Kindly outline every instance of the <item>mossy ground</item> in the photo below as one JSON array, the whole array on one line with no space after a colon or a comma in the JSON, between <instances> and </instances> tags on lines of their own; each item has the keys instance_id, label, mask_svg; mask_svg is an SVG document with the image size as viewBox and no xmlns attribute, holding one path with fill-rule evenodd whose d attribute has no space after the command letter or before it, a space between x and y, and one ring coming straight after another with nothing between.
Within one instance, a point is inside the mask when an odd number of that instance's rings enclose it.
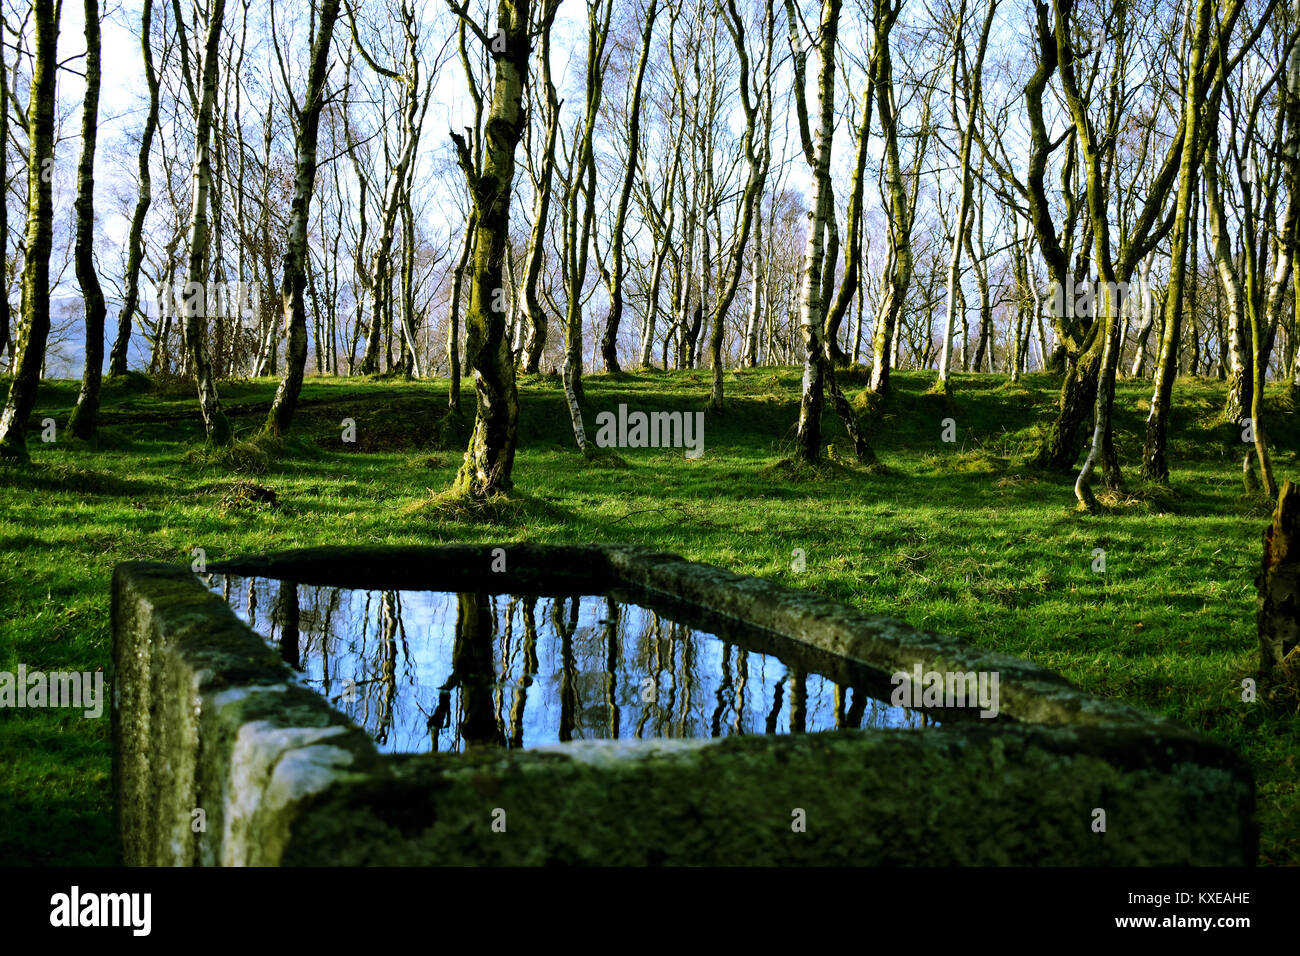
<instances>
[{"instance_id":1,"label":"mossy ground","mask_svg":"<svg viewBox=\"0 0 1300 956\"><path fill-rule=\"evenodd\" d=\"M790 465L800 370L760 369L726 375L727 411L706 416L704 457L688 461L682 449L618 449L618 460L587 461L577 452L558 383L535 376L521 379L520 445L510 498L480 508L438 499L454 479L473 413L473 389L465 387L459 418L446 415L446 382L308 379L294 428L280 448L256 441L275 381L223 382L222 399L243 444L223 455L204 450L194 397L188 387L146 388L134 380L106 384L101 433L91 444L68 439L63 427L77 395L74 382L45 383L33 419L55 418L59 440L45 445L34 427L29 466L0 466L0 669L93 670L110 662L109 579L116 562L136 559L188 564L199 546L210 560L309 545L512 541L636 543L815 590L850 604L1034 660L1085 689L1165 713L1239 750L1252 763L1258 780L1263 863L1300 863L1300 794L1296 782L1298 716L1241 701L1241 681L1255 672L1254 583L1270 502L1242 495L1240 429L1221 423L1222 383L1180 379L1170 447L1174 471L1170 487L1143 486L1135 473L1150 385L1123 381L1117 387L1115 432L1127 483L1121 493L1100 493L1101 514L1076 514L1070 476L1022 465L1055 409L1060 378L1034 374L1013 385L1001 376L954 375L952 399L929 393L933 374L895 373L896 396L883 410L872 439L884 468L860 469L832 412L826 415L826 440L837 445L831 466L811 470ZM0 863L112 864L109 722L55 710L0 710ZM705 410L710 371L586 377L586 418L624 402L633 410ZM1278 480L1300 477L1300 434L1289 413L1278 407L1267 422ZM850 371L839 376L852 401L863 386ZM340 441L344 417L356 421L357 442ZM955 443L939 440L947 417L958 425ZM1096 548L1105 549L1105 574L1092 571ZM795 548L805 553L806 571L795 572Z\"/></svg>"}]
</instances>

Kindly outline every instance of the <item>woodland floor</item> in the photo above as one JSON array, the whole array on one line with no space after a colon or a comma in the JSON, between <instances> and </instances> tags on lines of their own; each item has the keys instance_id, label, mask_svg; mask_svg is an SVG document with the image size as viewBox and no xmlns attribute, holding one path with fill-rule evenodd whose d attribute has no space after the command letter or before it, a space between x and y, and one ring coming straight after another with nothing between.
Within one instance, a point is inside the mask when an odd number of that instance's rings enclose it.
<instances>
[{"instance_id":1,"label":"woodland floor","mask_svg":"<svg viewBox=\"0 0 1300 956\"><path fill-rule=\"evenodd\" d=\"M473 383L466 382L460 422L445 421L446 382L308 379L292 439L273 461L253 448L219 461L205 451L191 388L133 377L106 385L101 435L92 445L66 440L64 431L77 383L51 382L42 387L33 420L30 466L0 465L0 669L92 670L110 665L109 580L115 563L140 559L189 564L192 547L204 547L208 560L317 544L546 541L647 543L701 561L810 588L851 604L1020 656L1056 670L1085 690L1163 712L1240 750L1257 774L1262 864L1300 864L1300 794L1296 781L1300 715L1241 699L1241 680L1256 673L1255 583L1270 503L1242 495L1240 429L1219 422L1223 383L1182 379L1175 388L1172 487L1143 486L1136 473L1150 384L1121 381L1116 392L1116 441L1126 470L1126 495L1104 495L1102 515L1075 513L1071 476L1035 470L1022 462L1054 410L1060 379L1034 374L1013 385L1000 375L955 375L953 403L928 393L933 375L903 372L875 442L887 474L834 465L814 474L788 467L801 370L786 368L727 373L727 413L706 418L704 457L688 461L681 450L633 449L588 464L576 451L557 379L526 377L521 383L520 447L511 502L478 515L461 508L408 508L450 486L473 414ZM0 864L113 864L109 718L86 720L68 710L0 710ZM586 377L586 420L591 436L600 410L704 409L710 371ZM222 383L221 394L238 432L248 437L259 427L276 383L266 380ZM1300 430L1281 412L1267 420L1278 480L1300 477ZM58 441L42 444L39 424L46 416L58 422ZM826 438L848 453L842 430L829 412ZM357 443L339 441L343 418L357 422ZM851 396L863 386L861 371L840 375ZM944 417L957 422L957 442L939 440ZM274 491L274 504L248 493L247 481ZM1106 573L1092 571L1094 548L1105 548ZM795 548L806 551L806 572L791 569Z\"/></svg>"}]
</instances>

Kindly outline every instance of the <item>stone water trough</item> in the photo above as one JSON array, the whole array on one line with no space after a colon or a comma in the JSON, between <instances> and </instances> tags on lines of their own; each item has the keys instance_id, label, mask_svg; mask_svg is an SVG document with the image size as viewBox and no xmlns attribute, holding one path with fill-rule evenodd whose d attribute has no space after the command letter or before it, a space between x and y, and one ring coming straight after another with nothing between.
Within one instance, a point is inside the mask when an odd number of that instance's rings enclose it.
<instances>
[{"instance_id":1,"label":"stone water trough","mask_svg":"<svg viewBox=\"0 0 1300 956\"><path fill-rule=\"evenodd\" d=\"M244 623L223 597L189 568L138 562L117 565L112 586L114 788L123 862L136 865L421 865L638 864L844 865L1254 865L1258 844L1252 776L1238 754L1169 720L1080 692L1064 679L1031 663L851 609L813 594L640 547L513 545L385 548L319 548L223 562L209 573L270 581L294 599L292 657ZM622 709L598 678L582 686L609 706L584 726L575 676L554 677L565 711L558 740L531 747L501 733L503 684L484 683L478 712L503 743L421 753L384 752L367 723L313 687L298 660L298 590L315 587L491 595L596 595L635 603L727 641L726 668L736 654L754 654L749 685L780 672L766 733L736 718L737 733L719 735L717 714L736 691L729 678L697 709L716 717L690 740L670 728L661 739L643 739L630 716L641 701L622 680ZM996 716L946 700L918 722L843 723L846 688L888 702L896 686L929 675L996 675ZM785 687L804 687L810 674L835 697L833 729L813 731ZM528 705L534 721L546 716L547 659L542 657ZM464 681L455 709L464 716L472 685ZM468 671L457 630L456 668ZM494 644L483 644L490 671Z\"/></svg>"}]
</instances>

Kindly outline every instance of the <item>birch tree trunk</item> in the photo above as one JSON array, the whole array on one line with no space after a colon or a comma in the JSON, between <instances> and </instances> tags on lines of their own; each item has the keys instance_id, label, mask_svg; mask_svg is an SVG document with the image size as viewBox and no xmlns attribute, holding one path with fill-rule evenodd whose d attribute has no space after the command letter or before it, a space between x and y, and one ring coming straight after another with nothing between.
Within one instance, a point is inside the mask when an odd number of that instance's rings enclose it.
<instances>
[{"instance_id":1,"label":"birch tree trunk","mask_svg":"<svg viewBox=\"0 0 1300 956\"><path fill-rule=\"evenodd\" d=\"M9 299L8 273L4 261L7 254L9 238L8 201L0 201L0 357L4 356L10 346L10 329L11 319ZM4 29L0 27L0 143L9 144L9 114L10 106L9 85L5 78ZM3 164L0 168L0 193L7 195L9 180L9 151L6 147L3 156Z\"/></svg>"},{"instance_id":2,"label":"birch tree trunk","mask_svg":"<svg viewBox=\"0 0 1300 956\"><path fill-rule=\"evenodd\" d=\"M523 372L537 374L547 337L547 317L539 299L538 286L545 251L544 247L552 199L556 144L560 119L560 106L550 70L550 31L560 0L548 0L543 7L540 28L540 59L543 90L546 100L546 125L541 170L536 192L523 286L527 326L523 348Z\"/></svg>"},{"instance_id":3,"label":"birch tree trunk","mask_svg":"<svg viewBox=\"0 0 1300 956\"><path fill-rule=\"evenodd\" d=\"M805 358L796 442L796 457L808 463L818 463L821 457L821 418L824 405L825 360L821 338L825 317L825 305L822 299L823 238L830 210L831 183L830 165L834 127L834 90L837 35L841 5L840 0L823 0L818 45L819 67L817 91L818 117L815 150L808 135L808 109L800 109L800 127L813 178L812 219L805 247L800 300L800 325L805 351ZM792 45L796 42L797 21L792 0L785 0ZM802 104L802 49L796 53L796 89Z\"/></svg>"},{"instance_id":4,"label":"birch tree trunk","mask_svg":"<svg viewBox=\"0 0 1300 956\"><path fill-rule=\"evenodd\" d=\"M213 0L209 10L201 78L199 111L196 119L194 172L187 277L187 294L193 294L197 288L200 301L196 304L191 300L182 311L182 324L187 357L196 380L200 407L208 442L216 446L228 445L231 439L230 424L221 409L209 353L203 304L206 300L209 234L208 206L211 181L210 143L217 74L218 56L225 0Z\"/></svg>"},{"instance_id":5,"label":"birch tree trunk","mask_svg":"<svg viewBox=\"0 0 1300 956\"><path fill-rule=\"evenodd\" d=\"M1026 112L1030 129L1030 149L1025 190L1035 237L1047 267L1049 288L1063 298L1071 284L1069 257L1055 226L1044 180L1050 155L1054 147L1049 139L1043 109L1043 95L1058 65L1058 52L1047 3L1034 0L1038 65L1025 87ZM1072 360L1062 383L1057 416L1038 451L1036 464L1063 472L1069 471L1077 457L1077 432L1094 399L1101 350L1095 346L1097 324L1075 318L1071 309L1053 309L1052 320L1061 352ZM1074 216L1073 186L1066 193L1067 217ZM1055 355L1041 354L1045 370L1054 367ZM1046 339L1040 334L1040 351Z\"/></svg>"},{"instance_id":6,"label":"birch tree trunk","mask_svg":"<svg viewBox=\"0 0 1300 956\"><path fill-rule=\"evenodd\" d=\"M1293 28L1286 77L1286 87L1282 94L1282 107L1285 111L1286 139L1282 146L1282 161L1289 196L1278 231L1276 259L1268 290L1263 321L1252 309L1251 334L1253 379L1250 409L1254 435L1254 448L1264 492L1272 499L1279 495L1273 474L1262 420L1269 347L1264 341L1265 328L1276 329L1286 304L1287 287L1294 270L1295 245L1300 217L1300 28ZM1293 17L1300 16L1300 0L1296 0L1292 7Z\"/></svg>"},{"instance_id":7,"label":"birch tree trunk","mask_svg":"<svg viewBox=\"0 0 1300 956\"><path fill-rule=\"evenodd\" d=\"M1185 81L1182 106L1183 114L1184 150L1181 162L1174 228L1171 240L1171 264L1163 317L1164 321L1150 411L1148 418L1142 456L1142 476L1149 481L1168 482L1169 469L1166 451L1173 383L1178 373L1178 347L1183 315L1183 293L1185 284L1189 221L1196 195L1196 172L1200 157L1198 150L1202 119L1200 72L1210 28L1210 0L1196 0L1195 20L1188 18L1188 31L1191 37L1188 72Z\"/></svg>"},{"instance_id":8,"label":"birch tree trunk","mask_svg":"<svg viewBox=\"0 0 1300 956\"><path fill-rule=\"evenodd\" d=\"M636 174L641 130L641 105L643 81L650 54L652 34L658 11L657 0L650 0L642 30L641 43L628 119L629 128L627 152L628 159L614 220L611 242L611 269L609 277L610 308L601 340L600 347L606 370L610 372L620 372L616 348L618 332L621 322L624 301L622 286L625 268L624 234L629 202Z\"/></svg>"},{"instance_id":9,"label":"birch tree trunk","mask_svg":"<svg viewBox=\"0 0 1300 956\"><path fill-rule=\"evenodd\" d=\"M594 153L595 129L603 92L605 57L613 0L592 0L587 6L588 34L586 73L586 109L570 174L566 204L567 213L565 358L562 369L562 383L578 449L586 453L587 441L581 413L583 358L583 317L582 290L585 282L595 211L595 166Z\"/></svg>"},{"instance_id":10,"label":"birch tree trunk","mask_svg":"<svg viewBox=\"0 0 1300 956\"><path fill-rule=\"evenodd\" d=\"M742 365L746 368L757 367L759 327L764 305L764 258L762 254L763 242L762 226L763 218L761 214L756 218L754 242L758 253L753 257L751 265L751 275L750 298L745 331L745 348Z\"/></svg>"},{"instance_id":11,"label":"birch tree trunk","mask_svg":"<svg viewBox=\"0 0 1300 956\"><path fill-rule=\"evenodd\" d=\"M402 148L395 166L390 170L381 212L380 227L371 262L371 324L361 367L361 374L377 374L379 370L379 355L382 335L387 331L391 333L391 256L398 206L402 198L408 167L412 163L419 137L416 117L420 110L420 57L418 47L417 21L414 8L403 3L401 26L406 38L406 63L402 73L382 67L369 56L360 44L353 21L353 33L358 49L374 71L400 83L403 91L402 134ZM427 109L432 86L426 83L424 103Z\"/></svg>"},{"instance_id":12,"label":"birch tree trunk","mask_svg":"<svg viewBox=\"0 0 1300 956\"><path fill-rule=\"evenodd\" d=\"M722 349L725 317L737 290L744 267L746 247L769 163L771 149L766 139L771 133L771 109L767 107L763 131L764 141L756 150L755 143L760 105L769 94L771 82L771 64L775 18L772 0L765 0L764 64L763 85L754 91L750 90L750 66L742 17L736 9L734 0L727 0L726 25L733 38L740 66L739 81L745 124L741 148L747 163L747 178L737 215L732 249L722 280L723 285L713 307L710 341L712 367L712 392L709 408L717 413L724 410Z\"/></svg>"},{"instance_id":13,"label":"birch tree trunk","mask_svg":"<svg viewBox=\"0 0 1300 956\"><path fill-rule=\"evenodd\" d=\"M1227 317L1224 347L1228 354L1227 382L1228 386L1223 419L1236 426L1250 405L1251 374L1250 350L1247 340L1249 330L1243 320L1243 304L1241 280L1237 270L1228 233L1219 176L1218 135L1210 137L1204 156L1203 179L1205 186L1207 222L1215 266L1225 296Z\"/></svg>"},{"instance_id":14,"label":"birch tree trunk","mask_svg":"<svg viewBox=\"0 0 1300 956\"><path fill-rule=\"evenodd\" d=\"M505 248L509 241L509 210L516 151L525 120L520 103L527 78L530 34L529 0L498 0L494 87L487 122L482 173L477 172L463 138L456 137L459 164L467 179L476 215L476 237L466 327L466 362L474 375L476 395L476 422L453 490L463 495L480 499L509 490L517 437L518 405L514 368L506 332L507 314L501 295Z\"/></svg>"},{"instance_id":15,"label":"birch tree trunk","mask_svg":"<svg viewBox=\"0 0 1300 956\"><path fill-rule=\"evenodd\" d=\"M34 406L41 376L50 326L50 258L53 235L53 202L50 171L54 159L55 137L55 97L58 28L56 0L33 0L34 24L34 51L27 119L29 139L28 166L28 207L22 293L23 324L15 346L9 393L0 420L0 457L27 461L26 435L28 419Z\"/></svg>"},{"instance_id":16,"label":"birch tree trunk","mask_svg":"<svg viewBox=\"0 0 1300 956\"><path fill-rule=\"evenodd\" d=\"M144 253L143 236L144 222L152 200L150 161L152 142L158 125L159 113L159 80L154 67L151 43L152 17L152 0L144 0L141 18L141 45L145 77L149 90L149 104L140 144L138 163L139 193L128 236L128 259L126 269L124 297L119 315L116 337L109 356L109 376L121 375L127 371L129 342L133 318L139 302L139 280Z\"/></svg>"},{"instance_id":17,"label":"birch tree trunk","mask_svg":"<svg viewBox=\"0 0 1300 956\"><path fill-rule=\"evenodd\" d=\"M1154 256L1153 252L1145 258L1142 264L1140 274L1140 319L1139 326L1135 334L1135 352L1130 372L1130 378L1142 377L1145 364L1147 343L1154 324L1154 295L1150 281L1150 277Z\"/></svg>"},{"instance_id":18,"label":"birch tree trunk","mask_svg":"<svg viewBox=\"0 0 1300 956\"><path fill-rule=\"evenodd\" d=\"M448 406L452 412L459 410L462 373L459 342L460 332L460 315L465 276L472 252L476 231L476 213L472 209L467 220L460 258L453 272L447 331L446 350L449 383Z\"/></svg>"},{"instance_id":19,"label":"birch tree trunk","mask_svg":"<svg viewBox=\"0 0 1300 956\"><path fill-rule=\"evenodd\" d=\"M306 308L304 298L308 252L307 237L317 166L318 120L324 104L333 32L339 14L340 0L323 0L317 32L312 42L310 66L303 106L297 113L298 134L294 187L280 293L281 305L287 326L287 340L285 369L266 419L265 431L277 438L288 430L300 396L307 353Z\"/></svg>"},{"instance_id":20,"label":"birch tree trunk","mask_svg":"<svg viewBox=\"0 0 1300 956\"><path fill-rule=\"evenodd\" d=\"M648 188L643 210L652 228L655 244L654 257L642 326L639 365L643 370L651 367L651 354L654 340L664 268L672 251L672 241L677 205L672 201L681 164L680 144L684 135L684 123L679 126L672 154L673 158L662 191L662 208L657 209L654 205L653 197Z\"/></svg>"},{"instance_id":21,"label":"birch tree trunk","mask_svg":"<svg viewBox=\"0 0 1300 956\"><path fill-rule=\"evenodd\" d=\"M868 85L863 97L862 112L857 133L857 146L846 216L845 272L837 295L826 295L827 311L824 334L824 350L827 360L834 365L847 366L850 357L838 346L838 331L851 302L861 283L864 178L871 123L874 87L876 80L874 66L877 61L873 57L873 68L868 70ZM835 254L828 250L827 259L833 263ZM828 288L829 284L824 282L823 287Z\"/></svg>"},{"instance_id":22,"label":"birch tree trunk","mask_svg":"<svg viewBox=\"0 0 1300 956\"><path fill-rule=\"evenodd\" d=\"M85 343L84 370L77 401L67 427L76 437L86 440L96 433L104 355L105 300L94 265L95 218L94 213L94 163L97 139L101 48L98 0L85 0L84 11L86 46L86 88L82 112L82 150L78 168L76 210L75 271L83 294Z\"/></svg>"},{"instance_id":23,"label":"birch tree trunk","mask_svg":"<svg viewBox=\"0 0 1300 956\"><path fill-rule=\"evenodd\" d=\"M877 55L879 62L876 90L877 108L885 141L886 177L889 200L890 240L892 252L892 269L884 305L878 317L873 344L874 358L869 387L878 402L888 397L890 371L898 344L896 330L912 277L913 263L910 232L912 207L903 183L898 142L898 116L895 108L892 65L889 43L889 34L898 12L897 8L890 8L888 0L876 0L875 26Z\"/></svg>"},{"instance_id":24,"label":"birch tree trunk","mask_svg":"<svg viewBox=\"0 0 1300 956\"><path fill-rule=\"evenodd\" d=\"M982 79L982 66L992 21L996 10L997 0L990 0L987 10L973 68L963 83L959 83L958 69L965 57L964 30L966 2L961 0L954 32L954 47L950 79L950 110L954 123L958 124L957 91L960 86L967 94L964 98L966 121L962 129L958 162L961 179L957 216L957 224L953 239L947 277L947 297L945 309L944 332L941 346L938 380L946 391L949 386L952 345L962 249L969 236L973 186L971 166L971 156L976 124L976 112L980 102Z\"/></svg>"},{"instance_id":25,"label":"birch tree trunk","mask_svg":"<svg viewBox=\"0 0 1300 956\"><path fill-rule=\"evenodd\" d=\"M993 372L992 342L992 307L986 248L984 239L983 198L981 189L980 202L966 235L965 244L976 277L980 303L980 318L976 346L971 362L971 371L979 372L987 351L989 372Z\"/></svg>"}]
</instances>

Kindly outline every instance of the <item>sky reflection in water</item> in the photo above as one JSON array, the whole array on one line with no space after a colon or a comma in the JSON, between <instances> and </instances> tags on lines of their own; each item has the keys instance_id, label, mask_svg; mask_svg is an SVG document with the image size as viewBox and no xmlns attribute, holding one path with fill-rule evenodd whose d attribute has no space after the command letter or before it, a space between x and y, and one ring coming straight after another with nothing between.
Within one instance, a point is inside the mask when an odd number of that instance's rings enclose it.
<instances>
[{"instance_id":1,"label":"sky reflection in water","mask_svg":"<svg viewBox=\"0 0 1300 956\"><path fill-rule=\"evenodd\" d=\"M307 683L368 731L383 752L462 751L468 745L533 747L573 740L719 737L740 734L810 732L852 727L921 727L927 717L892 706L815 674L802 674L779 660L670 620L653 609L600 596L541 597L418 591L372 591L289 584L274 579L213 575L211 585L251 627L278 647Z\"/></svg>"}]
</instances>

